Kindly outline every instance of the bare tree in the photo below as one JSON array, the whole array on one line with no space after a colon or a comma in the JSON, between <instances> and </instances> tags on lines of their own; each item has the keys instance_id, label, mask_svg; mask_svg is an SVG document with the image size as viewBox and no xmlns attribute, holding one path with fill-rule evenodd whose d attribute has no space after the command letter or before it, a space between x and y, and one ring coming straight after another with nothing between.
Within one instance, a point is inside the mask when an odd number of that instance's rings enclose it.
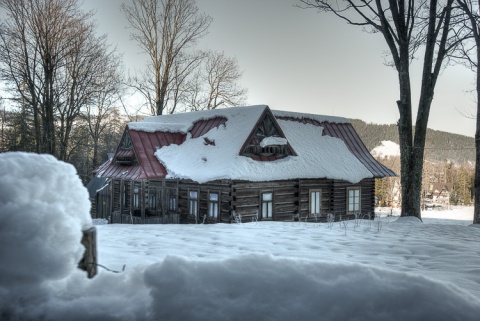
<instances>
[{"instance_id":1,"label":"bare tree","mask_svg":"<svg viewBox=\"0 0 480 321\"><path fill-rule=\"evenodd\" d=\"M480 21L479 2L471 0L455 0L461 10L463 18L461 27L457 29L467 32L467 37L461 37L463 36L460 31L460 38L464 38L458 50L458 54L454 57L462 59L467 62L467 64L476 74L476 90L477 100L476 121L475 142L476 152L475 156L476 160L474 179L474 214L473 223L480 224L480 99L480 71L478 67L480 60Z\"/></svg>"},{"instance_id":2,"label":"bare tree","mask_svg":"<svg viewBox=\"0 0 480 321\"><path fill-rule=\"evenodd\" d=\"M6 10L7 16L0 30L0 76L7 85L13 100L32 118L31 125L35 130L35 151L52 154L67 162L72 149L70 145L72 132L85 107L92 103L96 93L103 90L102 76L106 66L111 66L110 59L119 59L108 48L105 36L99 37L95 34L95 24L90 21L93 13L80 11L78 2L74 0L0 0L0 6ZM77 141L74 145L79 146Z\"/></svg>"},{"instance_id":3,"label":"bare tree","mask_svg":"<svg viewBox=\"0 0 480 321\"><path fill-rule=\"evenodd\" d=\"M398 74L400 98L397 102L400 117L398 122L401 156L402 216L414 216L421 218L421 200L422 172L427 124L434 93L434 89L448 51L457 45L451 42L453 0L438 1L434 0L424 0L420 1L408 0L374 0L353 0L339 1L317 0L299 0L305 8L315 8L323 12L331 13L345 21L349 24L362 27L369 31L382 35L388 47L392 62ZM416 56L421 46L423 50L423 67L417 116L414 128L413 125L411 83L410 74L410 63Z\"/></svg>"},{"instance_id":4,"label":"bare tree","mask_svg":"<svg viewBox=\"0 0 480 321\"><path fill-rule=\"evenodd\" d=\"M221 106L227 107L245 104L247 90L239 86L238 83L242 75L236 59L228 57L222 52L213 52L209 51L206 59L200 70L196 73L189 85L189 97L188 102L189 108L193 110L209 109L214 109Z\"/></svg>"},{"instance_id":5,"label":"bare tree","mask_svg":"<svg viewBox=\"0 0 480 321\"><path fill-rule=\"evenodd\" d=\"M109 59L99 67L97 79L98 85L98 90L91 95L91 103L87 105L85 112L83 114L86 121L92 151L91 160L91 170L100 165L100 158L99 153L101 140L107 130L111 129L112 119L115 115L114 109L118 107L119 102L123 92L122 77L120 73L121 59L118 57L114 59Z\"/></svg>"},{"instance_id":6,"label":"bare tree","mask_svg":"<svg viewBox=\"0 0 480 321\"><path fill-rule=\"evenodd\" d=\"M7 18L0 30L0 73L2 78L13 90L17 99L27 103L32 108L37 142L35 151L55 154L56 150L55 137L55 123L54 116L56 84L55 77L59 68L65 64L65 57L68 53L70 43L72 35L72 27L79 21L86 19L90 16L79 11L75 0L54 0L50 1L32 0L0 0L0 6L7 12Z\"/></svg>"},{"instance_id":7,"label":"bare tree","mask_svg":"<svg viewBox=\"0 0 480 321\"><path fill-rule=\"evenodd\" d=\"M3 152L7 150L6 141L6 135L7 117L6 110L3 104L3 100L1 96L0 99L0 152Z\"/></svg>"},{"instance_id":8,"label":"bare tree","mask_svg":"<svg viewBox=\"0 0 480 321\"><path fill-rule=\"evenodd\" d=\"M112 76L108 81L119 80L118 76L114 79L113 74L118 73L118 67L119 57L109 50L106 41L106 37L95 37L95 25L91 24L79 23L76 27L76 35L72 40L70 53L66 58L65 68L60 71L57 75L59 79L56 93L58 98L56 114L58 119L57 134L59 145L59 150L58 154L60 159L68 161L70 137L71 133L76 121L82 114L85 108L89 109L91 104L95 104L99 94L100 95L111 88L106 86L105 77Z\"/></svg>"},{"instance_id":9,"label":"bare tree","mask_svg":"<svg viewBox=\"0 0 480 321\"><path fill-rule=\"evenodd\" d=\"M206 34L212 19L208 16L200 13L194 0L134 0L132 5L122 4L122 9L129 23L132 30L131 36L148 56L150 60L148 67L142 75L135 77L133 86L144 96L151 108L155 110L156 116L172 111L168 106L169 99L168 94L172 92L178 92L174 89L177 82L174 76L181 75L190 68L190 63L178 64L178 60L187 57L187 51L202 37ZM198 59L192 59L191 63L195 63ZM175 68L183 68L183 70Z\"/></svg>"}]
</instances>

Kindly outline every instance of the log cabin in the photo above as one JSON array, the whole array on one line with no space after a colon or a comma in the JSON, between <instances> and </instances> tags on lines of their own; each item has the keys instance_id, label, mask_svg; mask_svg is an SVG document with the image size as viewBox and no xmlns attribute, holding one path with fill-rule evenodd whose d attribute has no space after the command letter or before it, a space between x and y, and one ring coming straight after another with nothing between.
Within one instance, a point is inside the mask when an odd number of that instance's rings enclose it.
<instances>
[{"instance_id":1,"label":"log cabin","mask_svg":"<svg viewBox=\"0 0 480 321\"><path fill-rule=\"evenodd\" d=\"M139 122L128 122L114 156L97 169L93 180L98 183L92 197L95 218L108 218L110 223L152 224L157 223L203 223L298 220L313 221L324 220L329 213L338 219L351 217L357 213L374 213L374 178L396 176L394 172L378 162L372 157L348 120L346 118L272 110L267 105L256 105L149 117Z\"/></svg>"}]
</instances>

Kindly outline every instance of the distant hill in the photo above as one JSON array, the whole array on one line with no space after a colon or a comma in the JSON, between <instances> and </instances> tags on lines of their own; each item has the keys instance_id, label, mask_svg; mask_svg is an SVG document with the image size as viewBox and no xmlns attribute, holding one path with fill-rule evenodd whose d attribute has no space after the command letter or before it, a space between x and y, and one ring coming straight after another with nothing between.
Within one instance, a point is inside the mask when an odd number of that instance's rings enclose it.
<instances>
[{"instance_id":1,"label":"distant hill","mask_svg":"<svg viewBox=\"0 0 480 321\"><path fill-rule=\"evenodd\" d=\"M475 143L474 138L462 135L428 129L427 131L426 152L426 159L433 161L437 161L452 160L456 163L461 164L468 161L475 162ZM363 141L369 151L380 145L382 141L391 141L399 144L397 124L382 125L369 123L356 119L350 119L351 123Z\"/></svg>"}]
</instances>

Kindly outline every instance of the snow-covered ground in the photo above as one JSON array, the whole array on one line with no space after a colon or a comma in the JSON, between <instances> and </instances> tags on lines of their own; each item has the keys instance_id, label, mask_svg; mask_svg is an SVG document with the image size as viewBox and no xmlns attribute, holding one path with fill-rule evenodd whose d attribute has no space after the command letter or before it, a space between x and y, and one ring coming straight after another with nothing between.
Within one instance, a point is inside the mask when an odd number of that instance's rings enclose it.
<instances>
[{"instance_id":1,"label":"snow-covered ground","mask_svg":"<svg viewBox=\"0 0 480 321\"><path fill-rule=\"evenodd\" d=\"M324 223L261 222L255 223L203 225L127 225L111 224L98 226L99 263L119 271L125 264L127 269L139 265L147 265L164 261L173 257L182 258L185 262L192 261L218 262L240 257L261 256L273 260L281 258L307 262L319 262L341 264L359 264L401 272L407 272L428 277L449 283L475 296L480 298L480 229L470 227L473 219L473 207L466 207L445 211L427 211L423 213L423 223L414 219L389 217L390 211L385 209L376 213L379 217L374 221L363 220L330 224ZM310 273L325 276L321 272ZM399 212L394 210L394 215Z\"/></svg>"},{"instance_id":2,"label":"snow-covered ground","mask_svg":"<svg viewBox=\"0 0 480 321\"><path fill-rule=\"evenodd\" d=\"M424 212L424 223L412 218L388 217L385 208L379 220L328 224L280 222L204 225L97 225L99 263L118 273L101 269L96 277L90 280L75 265L81 259L80 229L91 222L88 213L88 195L71 166L57 161L53 157L14 153L0 154L0 320L334 320L477 320L480 309L480 228L471 226L473 208L460 208L442 212Z\"/></svg>"}]
</instances>

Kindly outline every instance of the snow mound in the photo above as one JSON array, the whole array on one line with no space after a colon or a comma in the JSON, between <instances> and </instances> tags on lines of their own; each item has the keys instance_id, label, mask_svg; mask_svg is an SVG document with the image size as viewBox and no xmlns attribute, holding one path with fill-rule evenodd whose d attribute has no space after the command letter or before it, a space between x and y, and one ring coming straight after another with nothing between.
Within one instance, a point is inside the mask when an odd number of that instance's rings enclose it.
<instances>
[{"instance_id":1,"label":"snow mound","mask_svg":"<svg viewBox=\"0 0 480 321\"><path fill-rule=\"evenodd\" d=\"M145 281L151 289L153 303L153 318L161 320L369 320L474 320L477 316L477 310L480 306L479 301L467 294L441 283L418 276L355 264L322 263L287 259L275 259L267 255L249 255L218 262L193 261L176 257L167 257L164 263L150 266L145 272Z\"/></svg>"},{"instance_id":2,"label":"snow mound","mask_svg":"<svg viewBox=\"0 0 480 321\"><path fill-rule=\"evenodd\" d=\"M82 256L84 249L80 242L82 235L82 228L91 225L89 196L72 165L57 161L53 156L22 153L6 153L0 155L0 224L1 228L0 239L0 251L2 255L2 263L0 267L0 278L2 286L20 282L24 283L39 282L46 278L51 279L61 278L67 275L71 269L75 267Z\"/></svg>"},{"instance_id":3,"label":"snow mound","mask_svg":"<svg viewBox=\"0 0 480 321\"><path fill-rule=\"evenodd\" d=\"M413 225L418 224L422 224L422 221L418 218L414 216L403 216L405 217L400 217L392 223L399 224Z\"/></svg>"},{"instance_id":4,"label":"snow mound","mask_svg":"<svg viewBox=\"0 0 480 321\"><path fill-rule=\"evenodd\" d=\"M72 165L57 161L53 156L22 153L5 153L0 155L0 251L1 255L0 274L0 303L5 292L11 301L25 300L25 295L39 296L39 292L44 291L43 284L48 281L61 279L68 276L76 267L84 252L84 248L80 243L82 236L82 228L92 224L89 213L90 203L87 192Z\"/></svg>"},{"instance_id":5,"label":"snow mound","mask_svg":"<svg viewBox=\"0 0 480 321\"><path fill-rule=\"evenodd\" d=\"M370 153L375 157L381 157L379 158L387 157L391 157L400 156L400 146L397 144L391 141L382 141L380 145L374 148Z\"/></svg>"}]
</instances>

